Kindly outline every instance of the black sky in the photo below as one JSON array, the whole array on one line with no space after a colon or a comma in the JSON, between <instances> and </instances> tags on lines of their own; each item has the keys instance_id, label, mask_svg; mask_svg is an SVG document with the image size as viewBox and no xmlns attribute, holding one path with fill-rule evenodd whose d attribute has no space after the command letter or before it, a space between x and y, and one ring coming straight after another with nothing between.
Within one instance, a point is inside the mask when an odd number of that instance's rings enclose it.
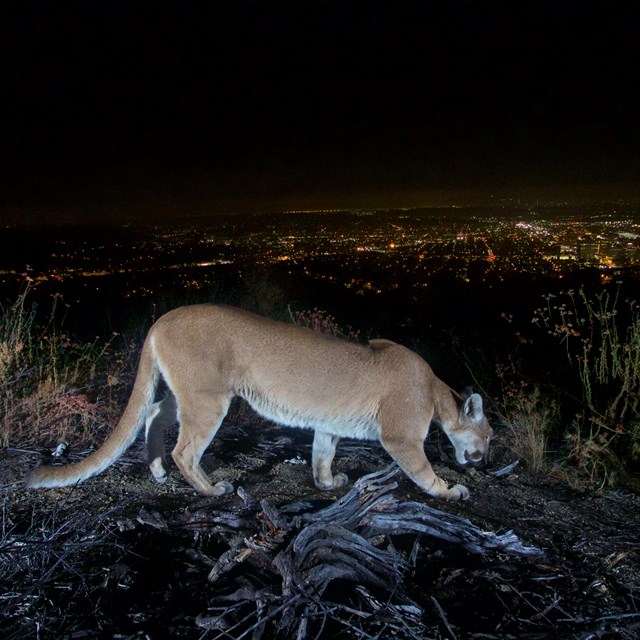
<instances>
[{"instance_id":1,"label":"black sky","mask_svg":"<svg viewBox=\"0 0 640 640\"><path fill-rule=\"evenodd\" d=\"M286 3L236 0L225 3L183 0L42 2L4 2L0 14L2 85L0 216L67 216L142 215L335 206L424 204L481 193L545 193L554 188L577 197L587 189L612 195L640 195L640 110L638 102L639 24L632 3L528 2L330 2L307 0Z\"/></svg>"}]
</instances>

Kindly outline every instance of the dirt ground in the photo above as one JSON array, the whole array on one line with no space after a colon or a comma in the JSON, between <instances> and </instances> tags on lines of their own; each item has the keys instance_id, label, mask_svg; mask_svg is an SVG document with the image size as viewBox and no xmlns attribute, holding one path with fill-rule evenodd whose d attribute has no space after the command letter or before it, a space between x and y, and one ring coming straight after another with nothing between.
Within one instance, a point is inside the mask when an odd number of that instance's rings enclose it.
<instances>
[{"instance_id":1,"label":"dirt ground","mask_svg":"<svg viewBox=\"0 0 640 640\"><path fill-rule=\"evenodd\" d=\"M274 637L275 629L238 627L202 623L224 595L250 584L277 590L270 567L240 564L212 585L206 579L213 563L233 545L260 530L261 500L287 512L320 510L338 499L347 489L325 492L315 489L310 471L311 433L272 427L255 420L228 421L202 462L214 481L224 479L245 490L216 499L198 497L173 467L166 485L156 485L144 464L142 446L138 443L111 469L75 488L44 491L23 491L20 482L27 470L44 459L41 452L24 449L3 450L0 478L4 501L0 553L0 635L4 638L197 638ZM499 451L486 468L462 470L440 461L437 446L426 444L437 473L449 482L466 484L472 499L458 504L431 500L400 473L393 494L401 501L418 501L463 517L482 529L500 534L512 529L524 545L540 548L542 555L524 556L492 551L478 557L426 535L387 537L375 543L412 561L403 578L403 602L411 602L413 621L406 632L374 613L365 625L357 603L374 601L359 585L339 580L325 597L340 604L342 615L310 621L307 637L544 638L640 638L640 494L630 488L598 492L573 490L566 482L533 476L520 468L500 478L491 473L513 461ZM348 474L350 481L389 465L389 458L377 444L343 441L333 467ZM88 453L70 446L67 461L79 460Z\"/></svg>"}]
</instances>

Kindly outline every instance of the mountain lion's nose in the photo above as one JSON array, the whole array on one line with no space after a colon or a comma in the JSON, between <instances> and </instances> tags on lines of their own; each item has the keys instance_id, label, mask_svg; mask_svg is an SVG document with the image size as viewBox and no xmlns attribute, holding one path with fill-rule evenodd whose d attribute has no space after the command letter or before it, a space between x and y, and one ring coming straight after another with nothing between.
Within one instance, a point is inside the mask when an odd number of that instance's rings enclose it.
<instances>
[{"instance_id":1,"label":"mountain lion's nose","mask_svg":"<svg viewBox=\"0 0 640 640\"><path fill-rule=\"evenodd\" d=\"M482 453L478 451L476 451L471 454L466 450L464 452L464 457L467 462L478 462L482 461L483 457Z\"/></svg>"}]
</instances>

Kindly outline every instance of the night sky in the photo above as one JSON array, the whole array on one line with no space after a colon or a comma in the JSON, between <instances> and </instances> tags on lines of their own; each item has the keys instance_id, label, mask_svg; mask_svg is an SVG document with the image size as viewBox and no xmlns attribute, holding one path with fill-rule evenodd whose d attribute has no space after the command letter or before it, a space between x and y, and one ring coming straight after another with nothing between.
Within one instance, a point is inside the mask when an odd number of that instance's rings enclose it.
<instances>
[{"instance_id":1,"label":"night sky","mask_svg":"<svg viewBox=\"0 0 640 640\"><path fill-rule=\"evenodd\" d=\"M495 194L525 197L640 197L639 21L631 3L537 2L326 2L308 0L284 3L236 0L224 3L183 0L43 2L4 2L0 11L0 50L2 87L0 213L3 220L98 219L125 215L163 218L174 214L340 207L428 206Z\"/></svg>"}]
</instances>

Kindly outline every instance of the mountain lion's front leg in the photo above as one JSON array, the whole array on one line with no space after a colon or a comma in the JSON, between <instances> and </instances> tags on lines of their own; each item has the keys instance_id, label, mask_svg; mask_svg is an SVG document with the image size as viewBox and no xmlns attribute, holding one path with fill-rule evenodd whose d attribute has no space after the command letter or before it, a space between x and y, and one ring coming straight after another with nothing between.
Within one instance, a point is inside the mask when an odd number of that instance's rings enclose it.
<instances>
[{"instance_id":1,"label":"mountain lion's front leg","mask_svg":"<svg viewBox=\"0 0 640 640\"><path fill-rule=\"evenodd\" d=\"M313 475L316 486L321 489L328 490L342 487L347 484L348 478L344 473L332 474L331 466L335 455L337 445L340 437L316 431L314 437L312 449L312 463Z\"/></svg>"},{"instance_id":2,"label":"mountain lion's front leg","mask_svg":"<svg viewBox=\"0 0 640 640\"><path fill-rule=\"evenodd\" d=\"M434 497L456 500L466 500L469 496L469 490L460 484L449 488L445 482L437 476L425 454L423 439L406 439L400 436L383 436L381 438L381 443L385 449L398 464L403 471L421 488Z\"/></svg>"}]
</instances>

